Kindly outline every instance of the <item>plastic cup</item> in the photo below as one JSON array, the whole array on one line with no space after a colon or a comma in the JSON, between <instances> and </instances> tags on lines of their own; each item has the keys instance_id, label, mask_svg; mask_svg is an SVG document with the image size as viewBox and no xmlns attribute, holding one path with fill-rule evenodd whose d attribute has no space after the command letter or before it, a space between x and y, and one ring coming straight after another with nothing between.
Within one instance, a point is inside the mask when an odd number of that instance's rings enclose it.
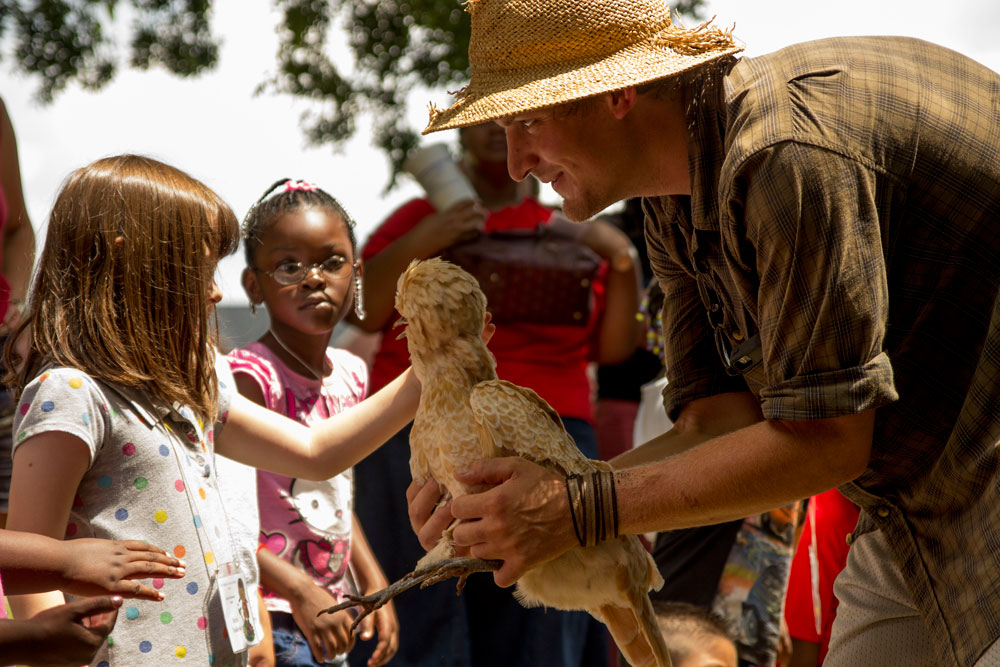
<instances>
[{"instance_id":1,"label":"plastic cup","mask_svg":"<svg viewBox=\"0 0 1000 667\"><path fill-rule=\"evenodd\" d=\"M477 195L471 184L456 164L447 146L442 143L428 145L416 150L408 157L403 166L406 171L415 177L425 191L429 200L438 211L444 211L460 201L476 199Z\"/></svg>"}]
</instances>

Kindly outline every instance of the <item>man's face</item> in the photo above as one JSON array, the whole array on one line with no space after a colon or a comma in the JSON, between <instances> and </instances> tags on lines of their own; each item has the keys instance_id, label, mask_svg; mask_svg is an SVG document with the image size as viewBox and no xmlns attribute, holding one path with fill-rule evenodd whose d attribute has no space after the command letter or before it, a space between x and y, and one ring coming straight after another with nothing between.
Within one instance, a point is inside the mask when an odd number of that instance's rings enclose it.
<instances>
[{"instance_id":1,"label":"man's face","mask_svg":"<svg viewBox=\"0 0 1000 667\"><path fill-rule=\"evenodd\" d=\"M580 221L592 217L607 207L629 195L621 190L617 171L611 161L619 154L615 149L615 118L605 106L602 96L578 102L571 111L566 105L529 112L497 121L506 130L508 171L513 179L520 181L532 174L552 187L564 200L564 213L571 219Z\"/></svg>"}]
</instances>

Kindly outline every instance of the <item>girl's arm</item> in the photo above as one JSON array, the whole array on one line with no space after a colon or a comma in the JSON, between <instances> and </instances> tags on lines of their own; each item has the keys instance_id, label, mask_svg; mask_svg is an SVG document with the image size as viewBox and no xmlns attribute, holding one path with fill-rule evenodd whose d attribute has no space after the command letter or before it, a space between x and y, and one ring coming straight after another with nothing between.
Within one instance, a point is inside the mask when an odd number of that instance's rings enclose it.
<instances>
[{"instance_id":1,"label":"girl's arm","mask_svg":"<svg viewBox=\"0 0 1000 667\"><path fill-rule=\"evenodd\" d=\"M360 638L365 641L370 640L377 632L377 645L368 662L369 667L377 667L384 664L394 657L398 649L399 631L399 622L391 601L363 619L360 625ZM351 563L357 578L357 582L361 595L367 595L385 589L389 584L364 534L359 518L355 513L352 532Z\"/></svg>"},{"instance_id":2,"label":"girl's arm","mask_svg":"<svg viewBox=\"0 0 1000 667\"><path fill-rule=\"evenodd\" d=\"M90 463L89 449L84 441L74 435L59 431L50 431L27 438L14 452L7 529L36 533L59 540L63 537L74 497L80 482ZM45 609L65 603L65 599L60 592L29 595L11 596L11 607L16 618L27 619Z\"/></svg>"},{"instance_id":3,"label":"girl's arm","mask_svg":"<svg viewBox=\"0 0 1000 667\"><path fill-rule=\"evenodd\" d=\"M185 571L184 563L155 546L136 540L113 540L85 538L65 541L34 533L10 530L0 530L0 571L3 577L5 590L8 594L23 594L43 592L58 589L80 596L112 595L156 601L164 598L160 592L135 580L157 577L181 578Z\"/></svg>"},{"instance_id":4,"label":"girl's arm","mask_svg":"<svg viewBox=\"0 0 1000 667\"><path fill-rule=\"evenodd\" d=\"M257 468L268 470L289 476L317 481L328 479L354 465L380 446L413 419L419 401L420 383L409 368L384 388L355 406L314 425L310 428L267 409L240 395L234 395L226 423L216 441L216 449L219 454Z\"/></svg>"}]
</instances>

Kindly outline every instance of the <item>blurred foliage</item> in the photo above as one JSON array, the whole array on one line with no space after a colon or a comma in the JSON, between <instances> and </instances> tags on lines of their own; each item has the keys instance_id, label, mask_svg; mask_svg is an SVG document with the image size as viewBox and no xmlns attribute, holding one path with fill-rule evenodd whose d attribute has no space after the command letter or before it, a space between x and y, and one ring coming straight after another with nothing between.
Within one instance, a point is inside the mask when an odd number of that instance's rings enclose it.
<instances>
[{"instance_id":1,"label":"blurred foliage","mask_svg":"<svg viewBox=\"0 0 1000 667\"><path fill-rule=\"evenodd\" d=\"M117 67L117 46L104 29L109 25L119 4L118 0L0 0L0 37L3 45L2 56L11 60L15 70L29 74L38 81L37 98L48 103L71 82L76 81L85 88L98 89L114 78ZM209 21L211 0L128 0L135 16L131 26L129 65L141 69L160 65L176 75L189 76L214 67L218 59L218 42L211 32Z\"/></svg>"},{"instance_id":2,"label":"blurred foliage","mask_svg":"<svg viewBox=\"0 0 1000 667\"><path fill-rule=\"evenodd\" d=\"M315 109L302 119L304 133L312 143L340 145L354 134L360 117L370 117L374 144L386 153L391 165L391 189L408 151L419 142L419 129L407 123L407 97L414 88L457 90L468 79L469 16L455 0L274 0L281 13L276 74L260 85L260 89L315 100ZM15 68L39 80L38 98L48 103L73 80L87 88L98 89L115 76L118 49L101 28L110 24L119 0L0 0L0 56L13 58ZM143 69L157 64L180 76L195 75L217 64L219 44L210 27L211 0L126 0L134 12L129 47L129 65ZM700 19L705 0L682 0L674 4L677 12L686 19ZM338 44L346 37L353 62L334 62L330 44Z\"/></svg>"}]
</instances>

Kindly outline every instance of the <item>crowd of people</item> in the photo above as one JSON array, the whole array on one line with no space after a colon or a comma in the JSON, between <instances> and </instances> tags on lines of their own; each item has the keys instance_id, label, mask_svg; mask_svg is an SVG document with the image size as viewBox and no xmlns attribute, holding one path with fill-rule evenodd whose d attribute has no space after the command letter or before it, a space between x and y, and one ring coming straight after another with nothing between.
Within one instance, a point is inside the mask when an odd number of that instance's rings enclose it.
<instances>
[{"instance_id":1,"label":"crowd of people","mask_svg":"<svg viewBox=\"0 0 1000 667\"><path fill-rule=\"evenodd\" d=\"M476 195L439 211L426 197L407 202L362 240L348 211L317 181L280 178L240 218L213 190L178 168L138 154L102 158L69 174L52 207L39 255L24 204L13 125L0 104L0 308L4 377L0 400L0 621L0 665L335 665L611 667L621 661L600 622L584 612L524 608L510 588L524 572L580 543L573 494L614 518L617 533L643 535L666 584L650 597L674 667L945 665L987 667L1000 664L1000 552L995 547L1000 498L1000 172L999 75L952 51L918 40L894 37L826 39L748 59L728 30L676 27L661 0L480 0L472 3L471 80L449 109L432 108L428 131L457 130L456 164ZM518 458L487 459L457 473L470 492L443 499L434 480L411 479L408 440L421 389L395 327L395 283L409 264L514 230L530 240L548 232L595 258L596 271L571 286L587 305L569 317L497 317L482 329L500 378L531 389L548 402L585 456L610 461L609 494ZM501 562L496 572L471 575L460 596L448 584L410 590L354 625L355 611L323 612L348 597L374 593L409 572L446 529L468 555ZM217 262L243 243L247 305L269 325L258 341L222 350L213 311L221 296L213 277ZM370 360L330 342L343 322L377 337ZM509 282L498 303L551 296L557 285ZM563 198L560 211L538 201L539 179Z\"/></svg>"}]
</instances>

